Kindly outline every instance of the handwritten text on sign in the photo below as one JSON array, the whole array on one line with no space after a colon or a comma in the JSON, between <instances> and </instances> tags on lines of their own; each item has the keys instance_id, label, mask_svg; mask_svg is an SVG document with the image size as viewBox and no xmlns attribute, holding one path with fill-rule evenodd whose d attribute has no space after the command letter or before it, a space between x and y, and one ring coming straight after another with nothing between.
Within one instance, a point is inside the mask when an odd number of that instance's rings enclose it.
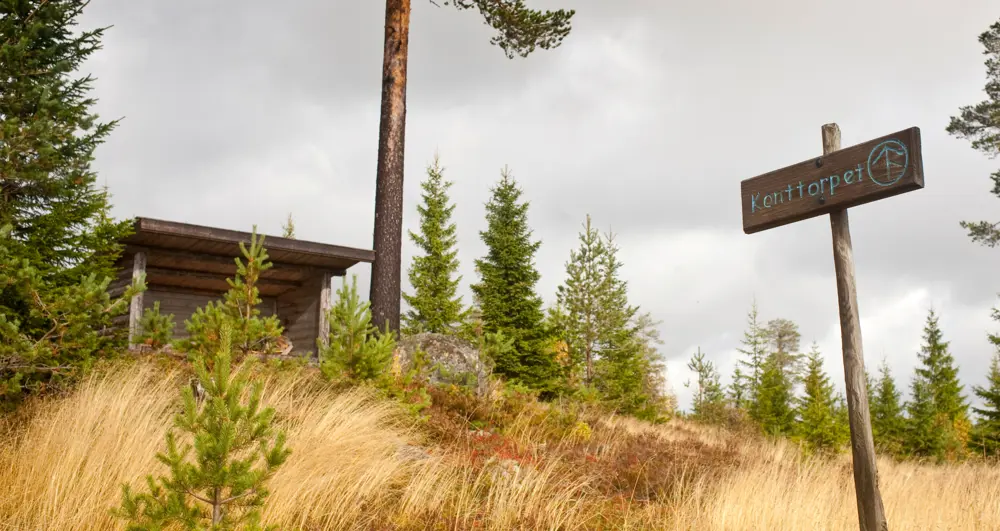
<instances>
[{"instance_id":1,"label":"handwritten text on sign","mask_svg":"<svg viewBox=\"0 0 1000 531\"><path fill-rule=\"evenodd\" d=\"M745 180L741 184L744 232L749 234L922 188L923 180L919 129L915 127L860 144Z\"/></svg>"}]
</instances>

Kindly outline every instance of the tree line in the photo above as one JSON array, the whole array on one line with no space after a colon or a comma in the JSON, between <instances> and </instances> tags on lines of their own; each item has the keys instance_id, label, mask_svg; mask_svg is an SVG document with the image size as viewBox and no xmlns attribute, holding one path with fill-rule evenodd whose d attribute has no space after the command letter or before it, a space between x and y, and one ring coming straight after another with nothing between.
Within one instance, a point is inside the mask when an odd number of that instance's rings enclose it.
<instances>
[{"instance_id":1,"label":"tree line","mask_svg":"<svg viewBox=\"0 0 1000 531\"><path fill-rule=\"evenodd\" d=\"M822 356L815 342L806 353L800 350L801 336L795 323L786 319L774 319L762 323L755 302L748 314L748 323L738 350L740 355L728 386L723 387L717 367L699 350L690 359L687 367L697 375L691 417L702 422L731 425L747 421L766 434L791 438L816 452L837 452L849 443L849 429L845 396L837 392L823 368ZM957 365L941 330L937 313L930 308L923 331L923 343L917 355L919 363L909 381L909 399L904 401L902 392L884 358L880 364L877 376L866 370L868 396L875 444L881 452L898 457L913 457L952 461L977 455L1000 456L1000 351L993 356L985 386L972 386L972 393L982 401L982 407L970 407L969 396L960 382ZM996 344L999 336L990 334L990 341Z\"/></svg>"},{"instance_id":2,"label":"tree line","mask_svg":"<svg viewBox=\"0 0 1000 531\"><path fill-rule=\"evenodd\" d=\"M474 299L468 306L457 292L462 279L458 272L456 225L451 219L455 208L447 192L454 182L445 179L437 156L422 183L422 202L417 208L420 219L418 231L407 233L420 252L407 271L413 292L402 294L408 308L402 319L403 334L426 332L467 336L472 329L509 339L511 348L496 349L494 372L506 379L539 392L542 397L569 396L601 401L619 411L650 419L662 418L672 405L665 388L657 325L650 315L629 301L627 282L621 278L621 263L614 233L600 234L587 215L577 249L572 250L565 264L565 281L557 288L556 303L547 309L536 288L540 276L533 259L542 242L535 240L528 220L529 202L522 197L522 189L510 171L504 167L485 207L486 228L479 233L487 252L474 262L479 279L469 285Z\"/></svg>"}]
</instances>

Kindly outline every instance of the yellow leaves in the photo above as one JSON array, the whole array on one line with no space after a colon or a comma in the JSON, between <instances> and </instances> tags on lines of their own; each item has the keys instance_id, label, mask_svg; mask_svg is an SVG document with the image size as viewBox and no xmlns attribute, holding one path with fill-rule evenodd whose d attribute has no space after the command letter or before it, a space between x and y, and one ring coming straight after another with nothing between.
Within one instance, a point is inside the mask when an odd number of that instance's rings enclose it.
<instances>
[{"instance_id":1,"label":"yellow leaves","mask_svg":"<svg viewBox=\"0 0 1000 531\"><path fill-rule=\"evenodd\" d=\"M570 431L568 435L573 442L588 442L591 438L593 433L591 427L585 422L579 419Z\"/></svg>"}]
</instances>

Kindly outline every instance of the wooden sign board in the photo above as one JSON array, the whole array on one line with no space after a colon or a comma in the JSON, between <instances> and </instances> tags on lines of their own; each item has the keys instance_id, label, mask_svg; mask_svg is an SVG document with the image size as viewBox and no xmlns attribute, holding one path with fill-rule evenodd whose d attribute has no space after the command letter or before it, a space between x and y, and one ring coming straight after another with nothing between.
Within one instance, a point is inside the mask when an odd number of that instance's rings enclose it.
<instances>
[{"instance_id":1,"label":"wooden sign board","mask_svg":"<svg viewBox=\"0 0 1000 531\"><path fill-rule=\"evenodd\" d=\"M919 127L913 127L901 131L836 151L828 155L808 160L749 179L741 181L743 228L746 235L923 188L924 184Z\"/></svg>"}]
</instances>

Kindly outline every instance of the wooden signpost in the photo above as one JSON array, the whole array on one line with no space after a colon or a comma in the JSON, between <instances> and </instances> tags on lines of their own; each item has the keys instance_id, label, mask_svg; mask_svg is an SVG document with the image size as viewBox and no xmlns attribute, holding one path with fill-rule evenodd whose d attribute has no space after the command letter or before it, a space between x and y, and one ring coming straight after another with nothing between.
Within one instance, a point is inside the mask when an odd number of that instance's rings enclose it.
<instances>
[{"instance_id":1,"label":"wooden signpost","mask_svg":"<svg viewBox=\"0 0 1000 531\"><path fill-rule=\"evenodd\" d=\"M823 155L743 181L741 188L744 233L750 234L825 214L830 214L833 243L833 252L838 298L855 485L860 527L861 531L883 531L888 529L878 481L863 358L863 352L854 271L854 264L847 208L923 188L924 184L919 128L914 127L841 150L840 129L835 123L822 126Z\"/></svg>"}]
</instances>

